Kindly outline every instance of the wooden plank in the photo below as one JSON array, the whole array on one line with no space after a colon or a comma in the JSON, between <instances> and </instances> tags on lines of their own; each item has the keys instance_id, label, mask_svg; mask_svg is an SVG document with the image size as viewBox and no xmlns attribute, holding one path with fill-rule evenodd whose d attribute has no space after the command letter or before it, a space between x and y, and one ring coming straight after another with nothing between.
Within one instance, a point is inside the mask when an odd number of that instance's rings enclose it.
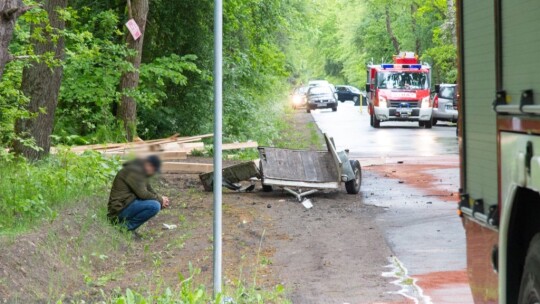
<instances>
[{"instance_id":1,"label":"wooden plank","mask_svg":"<svg viewBox=\"0 0 540 304\"><path fill-rule=\"evenodd\" d=\"M256 148L258 147L258 143L256 142L242 142L240 143L233 143L223 144L222 147L223 150L232 150L239 149Z\"/></svg>"},{"instance_id":2,"label":"wooden plank","mask_svg":"<svg viewBox=\"0 0 540 304\"><path fill-rule=\"evenodd\" d=\"M212 164L195 163L172 162L163 162L162 167L162 172L175 173L189 173L198 174L210 172L214 169Z\"/></svg>"},{"instance_id":3,"label":"wooden plank","mask_svg":"<svg viewBox=\"0 0 540 304\"><path fill-rule=\"evenodd\" d=\"M180 160L187 159L188 152L182 151L174 151L152 152L144 152L124 151L117 151L115 152L106 152L102 154L105 156L119 156L123 158L126 157L130 157L130 156L143 158L152 155L156 155L162 160Z\"/></svg>"}]
</instances>

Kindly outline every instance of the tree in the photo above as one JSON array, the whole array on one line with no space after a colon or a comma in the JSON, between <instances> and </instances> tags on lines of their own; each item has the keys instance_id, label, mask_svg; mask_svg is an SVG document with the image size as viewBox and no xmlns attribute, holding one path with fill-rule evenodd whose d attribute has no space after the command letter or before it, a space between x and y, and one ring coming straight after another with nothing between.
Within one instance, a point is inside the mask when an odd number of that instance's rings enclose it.
<instances>
[{"instance_id":1,"label":"tree","mask_svg":"<svg viewBox=\"0 0 540 304\"><path fill-rule=\"evenodd\" d=\"M134 19L137 24L140 28L142 34L136 41L128 32L127 39L128 48L134 51L134 54L130 55L127 60L133 65L133 70L127 72L122 75L120 85L120 91L122 95L118 111L117 116L123 123L128 141L132 141L136 132L137 108L137 104L133 96L129 96L137 87L139 83L139 70L141 63L143 47L144 35L149 7L149 0L133 0L133 4L130 0L128 0L127 8L130 19Z\"/></svg>"},{"instance_id":2,"label":"tree","mask_svg":"<svg viewBox=\"0 0 540 304\"><path fill-rule=\"evenodd\" d=\"M3 0L0 4L0 81L2 78L4 69L6 64L10 61L16 58L11 55L8 48L11 41L13 37L13 34L17 18L33 7L31 6L25 6L21 0Z\"/></svg>"},{"instance_id":3,"label":"tree","mask_svg":"<svg viewBox=\"0 0 540 304\"><path fill-rule=\"evenodd\" d=\"M29 159L34 160L38 159L49 153L51 142L50 136L53 130L55 113L58 101L58 97L63 73L61 62L64 57L64 40L62 32L65 27L65 21L62 16L62 11L67 5L68 0L44 0L43 7L48 15L47 20L33 26L32 32L37 36L33 38L34 54L40 58L23 69L22 90L30 101L26 108L32 117L18 119L15 124L15 131L18 138L14 144L15 152L24 156Z\"/></svg>"}]
</instances>

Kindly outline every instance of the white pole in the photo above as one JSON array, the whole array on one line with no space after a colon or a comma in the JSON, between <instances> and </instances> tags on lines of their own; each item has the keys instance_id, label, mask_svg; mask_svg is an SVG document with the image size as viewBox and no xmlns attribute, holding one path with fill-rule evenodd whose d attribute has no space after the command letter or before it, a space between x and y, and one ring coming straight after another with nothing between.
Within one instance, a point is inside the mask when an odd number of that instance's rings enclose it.
<instances>
[{"instance_id":1,"label":"white pole","mask_svg":"<svg viewBox=\"0 0 540 304\"><path fill-rule=\"evenodd\" d=\"M214 19L214 54L215 58L214 67L214 96L215 100L214 113L214 176L213 180L214 212L213 235L213 274L214 278L213 289L215 298L221 293L222 289L222 103L223 77L222 73L223 31L223 13L222 0L215 0Z\"/></svg>"}]
</instances>

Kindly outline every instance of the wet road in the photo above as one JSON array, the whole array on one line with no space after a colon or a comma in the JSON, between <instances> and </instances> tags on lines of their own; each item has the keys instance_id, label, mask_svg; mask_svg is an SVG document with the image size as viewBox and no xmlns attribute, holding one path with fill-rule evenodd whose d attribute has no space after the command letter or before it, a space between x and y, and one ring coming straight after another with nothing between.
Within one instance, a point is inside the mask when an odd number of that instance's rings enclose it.
<instances>
[{"instance_id":1,"label":"wet road","mask_svg":"<svg viewBox=\"0 0 540 304\"><path fill-rule=\"evenodd\" d=\"M343 149L348 148L352 158L360 159L363 167L364 177L362 188L365 203L380 206L387 210L376 218L387 242L396 258L392 263L407 270L405 275L397 275L399 281L413 283L404 284L402 293L414 303L457 303L466 304L472 302L466 274L466 251L464 230L456 213L457 193L459 187L458 148L455 125L435 126L431 129L418 128L418 123L383 123L380 129L370 128L369 117L365 110L363 114L350 103L340 104L337 112L323 110L313 112L313 117L322 131L334 137L337 147Z\"/></svg>"}]
</instances>

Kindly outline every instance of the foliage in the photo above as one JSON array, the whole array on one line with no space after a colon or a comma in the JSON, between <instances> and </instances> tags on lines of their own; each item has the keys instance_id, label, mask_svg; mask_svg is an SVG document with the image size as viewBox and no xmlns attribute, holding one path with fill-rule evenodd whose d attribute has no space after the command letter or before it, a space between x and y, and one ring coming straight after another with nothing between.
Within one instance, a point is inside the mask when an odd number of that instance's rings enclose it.
<instances>
[{"instance_id":1,"label":"foliage","mask_svg":"<svg viewBox=\"0 0 540 304\"><path fill-rule=\"evenodd\" d=\"M395 51L387 26L387 10L390 25L400 47L400 51L413 51L419 54L421 60L433 65L433 83L455 82L457 74L454 9L447 7L448 0L406 0L402 1L380 0L317 0L308 5L306 17L315 27L304 32L299 39L308 42L300 46L304 55L300 60L307 61L301 64L306 67L302 79L327 78L334 82L345 83L363 87L366 79L365 65L370 62L378 63L391 61Z\"/></svg>"},{"instance_id":2,"label":"foliage","mask_svg":"<svg viewBox=\"0 0 540 304\"><path fill-rule=\"evenodd\" d=\"M119 162L113 159L104 158L98 153L87 153L79 155L60 150L58 154L37 163L29 163L23 159L13 158L11 154L6 154L0 161L0 212L2 216L0 220L0 234L25 228L32 223L40 219L50 220L55 218L59 209L63 204L100 191L109 184L119 167Z\"/></svg>"}]
</instances>

